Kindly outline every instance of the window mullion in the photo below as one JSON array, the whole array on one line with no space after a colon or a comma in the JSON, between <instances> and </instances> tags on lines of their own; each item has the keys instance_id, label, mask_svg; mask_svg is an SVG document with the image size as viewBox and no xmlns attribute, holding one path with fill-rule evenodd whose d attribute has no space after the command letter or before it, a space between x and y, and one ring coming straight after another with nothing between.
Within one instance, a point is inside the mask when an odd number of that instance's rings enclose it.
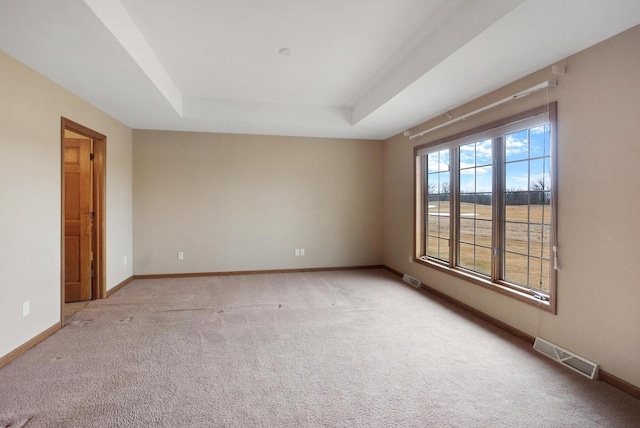
<instances>
[{"instance_id":1,"label":"window mullion","mask_svg":"<svg viewBox=\"0 0 640 428\"><path fill-rule=\"evenodd\" d=\"M421 222L420 241L421 246L419 256L427 254L428 240L427 234L428 228L428 198L428 158L426 155L421 157L422 162L420 166L422 170L420 174L423 178L422 183L422 188L420 193L422 212L419 221Z\"/></svg>"},{"instance_id":2,"label":"window mullion","mask_svg":"<svg viewBox=\"0 0 640 428\"><path fill-rule=\"evenodd\" d=\"M449 258L449 266L454 267L458 265L458 224L459 194L460 190L459 183L459 148L452 148L450 151L450 163L451 167L450 180L450 214L449 219L450 223Z\"/></svg>"},{"instance_id":3,"label":"window mullion","mask_svg":"<svg viewBox=\"0 0 640 428\"><path fill-rule=\"evenodd\" d=\"M493 140L493 182L492 191L493 189L492 202L493 207L492 214L493 227L492 230L492 248L493 246L491 277L492 283L502 279L503 248L504 236L504 170L504 137L498 137Z\"/></svg>"}]
</instances>

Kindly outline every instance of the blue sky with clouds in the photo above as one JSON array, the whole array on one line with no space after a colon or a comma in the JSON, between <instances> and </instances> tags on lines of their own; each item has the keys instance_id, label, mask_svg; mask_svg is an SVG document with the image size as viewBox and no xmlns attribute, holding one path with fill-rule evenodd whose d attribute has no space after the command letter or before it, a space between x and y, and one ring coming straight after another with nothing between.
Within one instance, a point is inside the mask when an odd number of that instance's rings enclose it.
<instances>
[{"instance_id":1,"label":"blue sky with clouds","mask_svg":"<svg viewBox=\"0 0 640 428\"><path fill-rule=\"evenodd\" d=\"M550 181L550 168L549 155L550 147L548 125L544 125L506 135L505 140L506 176L506 189L524 191L528 190L530 185L543 179L548 189ZM492 149L491 140L485 140L460 147L460 186L461 192L491 192L492 168ZM450 171L449 149L428 155L428 173ZM443 182L448 182L447 173L439 174L439 182L436 186L441 189ZM430 175L430 180L433 182L437 175ZM535 158L547 156L543 159L534 159Z\"/></svg>"}]
</instances>

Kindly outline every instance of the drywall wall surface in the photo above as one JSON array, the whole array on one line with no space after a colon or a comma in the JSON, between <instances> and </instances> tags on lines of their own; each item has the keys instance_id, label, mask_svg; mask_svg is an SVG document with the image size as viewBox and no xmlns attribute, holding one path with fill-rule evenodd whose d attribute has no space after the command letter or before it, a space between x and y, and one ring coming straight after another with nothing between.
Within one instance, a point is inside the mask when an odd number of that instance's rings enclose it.
<instances>
[{"instance_id":1,"label":"drywall wall surface","mask_svg":"<svg viewBox=\"0 0 640 428\"><path fill-rule=\"evenodd\" d=\"M106 260L107 267L106 276L106 287L107 291L133 276L133 211L132 130L115 121L113 126L103 125L105 130L100 132L107 136L106 185Z\"/></svg>"},{"instance_id":2,"label":"drywall wall surface","mask_svg":"<svg viewBox=\"0 0 640 428\"><path fill-rule=\"evenodd\" d=\"M640 201L636 187L640 179L640 100L640 27L636 27L558 63L566 65L566 75L553 75L549 67L451 111L454 118L549 79L558 79L559 86L506 104L421 137L414 142L400 135L387 140L384 145L384 262L391 267L419 278L428 285L531 335L545 338L598 363L608 372L640 388L640 367L637 362L640 351L640 287L638 279L640 228ZM557 100L558 114L558 159L559 163L558 214L560 268L557 278L558 285L557 316L408 260L413 249L413 147L545 104ZM419 131L446 121L445 117L436 117L414 128Z\"/></svg>"},{"instance_id":3,"label":"drywall wall surface","mask_svg":"<svg viewBox=\"0 0 640 428\"><path fill-rule=\"evenodd\" d=\"M382 258L382 141L375 141L134 130L134 271L135 275L156 274L266 270L370 265L381 264ZM304 249L305 255L295 256L295 249ZM184 260L178 260L178 252L184 253Z\"/></svg>"},{"instance_id":4,"label":"drywall wall surface","mask_svg":"<svg viewBox=\"0 0 640 428\"><path fill-rule=\"evenodd\" d=\"M65 117L107 136L107 231L106 240L107 262L107 288L112 287L132 275L132 265L123 266L123 256L132 254L131 130L127 127L4 53L0 52L0 169L0 279L0 357L4 356L60 321L61 273L61 117ZM23 317L22 308L25 301L30 302L30 315Z\"/></svg>"}]
</instances>

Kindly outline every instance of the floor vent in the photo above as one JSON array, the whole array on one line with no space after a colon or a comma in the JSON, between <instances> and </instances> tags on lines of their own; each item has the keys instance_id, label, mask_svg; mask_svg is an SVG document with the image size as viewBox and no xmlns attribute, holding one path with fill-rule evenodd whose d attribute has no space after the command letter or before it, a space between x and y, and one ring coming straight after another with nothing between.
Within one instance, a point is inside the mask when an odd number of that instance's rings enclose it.
<instances>
[{"instance_id":1,"label":"floor vent","mask_svg":"<svg viewBox=\"0 0 640 428\"><path fill-rule=\"evenodd\" d=\"M536 337L534 344L534 349L550 358L555 360L577 372L582 374L592 379L598 379L599 365L579 356L539 337Z\"/></svg>"},{"instance_id":2,"label":"floor vent","mask_svg":"<svg viewBox=\"0 0 640 428\"><path fill-rule=\"evenodd\" d=\"M421 284L421 281L418 279L411 276L407 274L404 274L403 277L403 281L404 281L413 286L417 288L420 288Z\"/></svg>"}]
</instances>

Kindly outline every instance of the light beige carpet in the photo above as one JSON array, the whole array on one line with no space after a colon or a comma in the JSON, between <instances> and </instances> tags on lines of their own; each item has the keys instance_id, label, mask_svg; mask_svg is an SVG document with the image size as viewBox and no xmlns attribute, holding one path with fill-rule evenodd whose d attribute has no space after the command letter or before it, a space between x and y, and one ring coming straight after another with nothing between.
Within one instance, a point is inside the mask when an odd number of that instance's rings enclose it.
<instances>
[{"instance_id":1,"label":"light beige carpet","mask_svg":"<svg viewBox=\"0 0 640 428\"><path fill-rule=\"evenodd\" d=\"M83 301L79 302L65 303L64 307L64 311L65 321L68 321L73 315L87 306L90 302L91 301Z\"/></svg>"},{"instance_id":2,"label":"light beige carpet","mask_svg":"<svg viewBox=\"0 0 640 428\"><path fill-rule=\"evenodd\" d=\"M450 306L410 288L384 270L373 270L134 281L107 300L94 301L71 318L67 326L0 370L0 426L55 427L380 427L640 427L640 401L606 384L591 381L536 354L530 346Z\"/></svg>"}]
</instances>

